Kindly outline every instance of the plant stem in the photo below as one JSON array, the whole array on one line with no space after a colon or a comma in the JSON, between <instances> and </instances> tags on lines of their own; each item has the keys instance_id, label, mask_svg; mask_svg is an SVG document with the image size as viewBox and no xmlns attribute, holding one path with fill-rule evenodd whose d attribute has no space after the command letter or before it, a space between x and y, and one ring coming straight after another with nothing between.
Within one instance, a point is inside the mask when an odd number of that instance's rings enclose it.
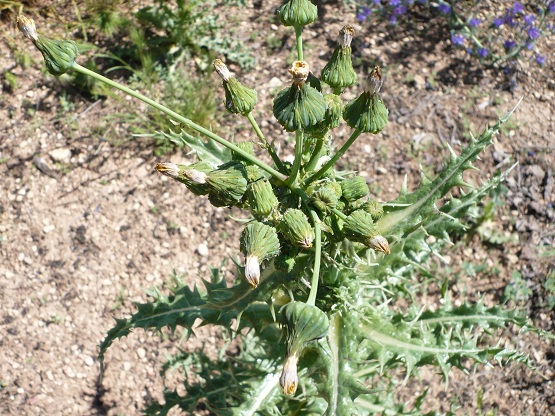
<instances>
[{"instance_id":1,"label":"plant stem","mask_svg":"<svg viewBox=\"0 0 555 416\"><path fill-rule=\"evenodd\" d=\"M324 166L313 175L304 182L305 186L313 182L318 179L332 167L337 161L348 149L351 146L361 133L361 130L356 129L345 143L333 156Z\"/></svg>"},{"instance_id":2,"label":"plant stem","mask_svg":"<svg viewBox=\"0 0 555 416\"><path fill-rule=\"evenodd\" d=\"M305 172L308 172L313 171L316 165L322 154L323 147L324 141L325 139L321 138L323 139L317 139L317 141L313 151L310 159L305 168Z\"/></svg>"},{"instance_id":3,"label":"plant stem","mask_svg":"<svg viewBox=\"0 0 555 416\"><path fill-rule=\"evenodd\" d=\"M232 143L186 118L138 92L107 78L76 63L74 63L72 68L78 72L92 77L124 92L140 100L166 114L177 121L186 125L192 129L202 134L233 151L284 183L288 179L285 175L277 171L265 163L236 146Z\"/></svg>"},{"instance_id":4,"label":"plant stem","mask_svg":"<svg viewBox=\"0 0 555 416\"><path fill-rule=\"evenodd\" d=\"M247 118L251 124L255 132L261 141L263 142L264 146L270 155L273 161L279 170L281 172L285 174L287 173L286 169L282 162L279 158L276 152L274 147L267 141L259 127L251 112L247 116Z\"/></svg>"},{"instance_id":5,"label":"plant stem","mask_svg":"<svg viewBox=\"0 0 555 416\"><path fill-rule=\"evenodd\" d=\"M315 255L313 273L310 291L309 296L307 302L308 305L315 305L319 281L320 271L321 256L322 244L321 233L320 220L318 216L315 211L311 209L310 211L310 215L314 224L315 240Z\"/></svg>"},{"instance_id":6,"label":"plant stem","mask_svg":"<svg viewBox=\"0 0 555 416\"><path fill-rule=\"evenodd\" d=\"M286 182L287 185L291 186L296 183L299 172L303 154L303 147L304 135L302 129L297 129L296 133L295 156L292 169L291 168L291 173L289 177Z\"/></svg>"},{"instance_id":7,"label":"plant stem","mask_svg":"<svg viewBox=\"0 0 555 416\"><path fill-rule=\"evenodd\" d=\"M303 51L303 45L302 36L303 26L295 26L296 43L297 49L297 55L298 61L302 61L304 60Z\"/></svg>"}]
</instances>

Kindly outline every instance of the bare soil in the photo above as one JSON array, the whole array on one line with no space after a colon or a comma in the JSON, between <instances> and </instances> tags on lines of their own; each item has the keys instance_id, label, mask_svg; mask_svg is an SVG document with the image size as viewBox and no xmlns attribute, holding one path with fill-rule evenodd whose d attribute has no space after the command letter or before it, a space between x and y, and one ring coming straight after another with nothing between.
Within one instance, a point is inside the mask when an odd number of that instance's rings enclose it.
<instances>
[{"instance_id":1,"label":"bare soil","mask_svg":"<svg viewBox=\"0 0 555 416\"><path fill-rule=\"evenodd\" d=\"M107 368L102 384L98 384L98 345L118 317L133 313L132 301L145 301L144 288L161 285L174 271L193 282L236 252L238 227L229 210L213 208L205 198L195 197L183 186L152 171L157 161L191 161L186 154L167 155L163 160L154 157L150 141L131 136L128 123L107 117L130 108L146 111L145 107L118 94L110 99L94 101L40 71L40 54L32 52L37 64L26 70L15 64L15 50L32 47L21 38L9 18L0 22L5 41L0 43L0 69L18 76L15 89L3 78L0 106L0 399L0 415L105 415L138 414L147 399L161 397L163 385L158 372L165 356L180 339L169 335L161 342L158 336L138 331L113 345L106 357ZM434 175L446 154L445 143L458 150L469 138L510 110L522 98L521 104L478 166L483 172L468 178L477 181L518 162L508 178L505 204L481 232L506 237L502 245L475 236L444 254L455 278L453 291L498 303L516 271L531 294L523 300L533 322L545 330L554 331L554 314L546 305L545 279L554 270L555 212L554 168L555 164L555 73L553 53L544 68L522 61L514 89L502 73L487 70L450 45L442 28L418 38L413 32L390 31L383 25L364 27L358 24L354 51L360 75L378 63L386 75L383 98L390 110L390 123L379 137L359 139L349 154L344 167L358 170L367 178L373 192L380 201L394 198L406 173L412 187L419 182L419 163L427 174ZM483 414L493 409L500 415L555 415L554 350L552 342L507 330L499 342L521 348L530 354L538 369L482 367L465 374L456 370L447 389L435 372L424 369L418 382L411 382L399 397L429 389L424 409L447 411L454 396L463 404L457 414ZM292 154L293 146L270 116L272 93L288 81L286 56L295 41L291 30L277 25L273 14L278 2L253 2L239 12L219 10L258 57L258 69L247 74L231 64L238 77L259 91L258 118L265 134L281 143L283 155ZM319 4L322 20L305 31L306 59L317 74L326 63L340 27L355 20L355 14L336 1ZM65 19L76 19L71 1L55 3L60 15L48 19L52 32ZM204 330L184 348L218 346L218 334ZM222 130L239 138L251 135L245 123L228 117ZM468 274L465 262L487 266L484 273ZM281 49L269 49L267 39L282 38ZM335 137L338 144L347 137L346 128ZM352 98L359 89L354 87L344 98ZM548 39L545 51L552 51L555 45Z\"/></svg>"}]
</instances>

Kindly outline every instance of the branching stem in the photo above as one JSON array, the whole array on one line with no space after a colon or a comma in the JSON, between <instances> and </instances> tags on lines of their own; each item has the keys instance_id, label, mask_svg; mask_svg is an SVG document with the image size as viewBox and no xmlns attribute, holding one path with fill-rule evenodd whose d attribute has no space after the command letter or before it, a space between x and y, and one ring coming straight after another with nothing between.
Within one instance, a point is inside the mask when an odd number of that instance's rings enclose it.
<instances>
[{"instance_id":1,"label":"branching stem","mask_svg":"<svg viewBox=\"0 0 555 416\"><path fill-rule=\"evenodd\" d=\"M318 179L331 168L332 168L339 158L345 153L358 137L361 133L361 130L355 129L349 138L341 148L334 154L332 158L313 175L304 182L305 186L313 182Z\"/></svg>"},{"instance_id":2,"label":"branching stem","mask_svg":"<svg viewBox=\"0 0 555 416\"><path fill-rule=\"evenodd\" d=\"M124 92L129 95L134 97L140 100L162 112L179 122L215 141L225 147L235 152L279 180L284 182L288 179L285 175L277 171L270 166L236 146L232 143L173 111L157 102L145 96L140 93L107 78L74 62L73 67L76 71L94 78Z\"/></svg>"},{"instance_id":3,"label":"branching stem","mask_svg":"<svg viewBox=\"0 0 555 416\"><path fill-rule=\"evenodd\" d=\"M252 113L248 113L247 117L259 139L262 141L265 148L270 155L274 163L277 167L281 173L286 174L287 172L285 167L282 162L279 158L277 154L273 145L268 142L259 127L256 121L252 115Z\"/></svg>"}]
</instances>

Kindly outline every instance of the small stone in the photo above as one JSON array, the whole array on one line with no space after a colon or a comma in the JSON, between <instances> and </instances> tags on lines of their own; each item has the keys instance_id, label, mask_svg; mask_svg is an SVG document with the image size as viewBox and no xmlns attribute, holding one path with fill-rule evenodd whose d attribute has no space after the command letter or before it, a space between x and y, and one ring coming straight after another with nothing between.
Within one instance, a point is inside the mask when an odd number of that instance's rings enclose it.
<instances>
[{"instance_id":1,"label":"small stone","mask_svg":"<svg viewBox=\"0 0 555 416\"><path fill-rule=\"evenodd\" d=\"M20 394L24 394L25 391L24 388L20 387L17 389L17 393Z\"/></svg>"},{"instance_id":2,"label":"small stone","mask_svg":"<svg viewBox=\"0 0 555 416\"><path fill-rule=\"evenodd\" d=\"M274 77L272 78L271 78L268 84L268 88L271 89L282 87L283 83L279 78L275 77Z\"/></svg>"},{"instance_id":3,"label":"small stone","mask_svg":"<svg viewBox=\"0 0 555 416\"><path fill-rule=\"evenodd\" d=\"M48 153L51 158L56 162L68 164L70 163L72 155L71 150L68 148L59 148L53 150Z\"/></svg>"},{"instance_id":4,"label":"small stone","mask_svg":"<svg viewBox=\"0 0 555 416\"><path fill-rule=\"evenodd\" d=\"M91 366L94 364L94 359L90 356L86 355L88 356L85 356L84 361L86 365L90 367Z\"/></svg>"},{"instance_id":5,"label":"small stone","mask_svg":"<svg viewBox=\"0 0 555 416\"><path fill-rule=\"evenodd\" d=\"M53 225L48 225L44 227L43 226L43 231L46 235L47 234L55 230L55 226Z\"/></svg>"},{"instance_id":6,"label":"small stone","mask_svg":"<svg viewBox=\"0 0 555 416\"><path fill-rule=\"evenodd\" d=\"M197 251L200 256L204 257L208 256L209 252L209 250L206 244L202 243L198 245L197 250Z\"/></svg>"},{"instance_id":7,"label":"small stone","mask_svg":"<svg viewBox=\"0 0 555 416\"><path fill-rule=\"evenodd\" d=\"M141 359L145 358L146 354L146 352L144 348L138 348L136 352L138 357Z\"/></svg>"},{"instance_id":8,"label":"small stone","mask_svg":"<svg viewBox=\"0 0 555 416\"><path fill-rule=\"evenodd\" d=\"M67 375L66 376L70 378L74 378L75 377L75 373L71 367L65 367L63 371L65 372L63 373Z\"/></svg>"}]
</instances>

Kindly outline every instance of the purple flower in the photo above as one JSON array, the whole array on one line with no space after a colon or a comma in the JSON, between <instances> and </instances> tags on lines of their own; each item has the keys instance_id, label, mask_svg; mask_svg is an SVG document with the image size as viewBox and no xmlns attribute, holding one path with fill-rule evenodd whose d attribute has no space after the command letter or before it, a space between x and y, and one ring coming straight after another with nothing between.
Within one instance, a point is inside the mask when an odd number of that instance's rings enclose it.
<instances>
[{"instance_id":1,"label":"purple flower","mask_svg":"<svg viewBox=\"0 0 555 416\"><path fill-rule=\"evenodd\" d=\"M525 15L524 17L524 21L526 25L530 25L533 24L536 19L536 16L532 14L528 15Z\"/></svg>"},{"instance_id":2,"label":"purple flower","mask_svg":"<svg viewBox=\"0 0 555 416\"><path fill-rule=\"evenodd\" d=\"M553 1L549 3L547 10L548 13L555 13L555 1Z\"/></svg>"},{"instance_id":3,"label":"purple flower","mask_svg":"<svg viewBox=\"0 0 555 416\"><path fill-rule=\"evenodd\" d=\"M462 35L458 34L452 34L451 36L451 40L454 45L461 46L465 43L465 39Z\"/></svg>"},{"instance_id":4,"label":"purple flower","mask_svg":"<svg viewBox=\"0 0 555 416\"><path fill-rule=\"evenodd\" d=\"M527 31L529 38L534 40L538 38L540 35L540 30L534 27L530 27Z\"/></svg>"},{"instance_id":5,"label":"purple flower","mask_svg":"<svg viewBox=\"0 0 555 416\"><path fill-rule=\"evenodd\" d=\"M381 1L382 0L373 0L374 4L376 5L380 5Z\"/></svg>"},{"instance_id":6,"label":"purple flower","mask_svg":"<svg viewBox=\"0 0 555 416\"><path fill-rule=\"evenodd\" d=\"M493 25L498 28L504 24L505 22L504 18L500 17L499 17L495 19L494 18Z\"/></svg>"},{"instance_id":7,"label":"purple flower","mask_svg":"<svg viewBox=\"0 0 555 416\"><path fill-rule=\"evenodd\" d=\"M534 48L534 44L535 43L531 42L527 44L526 47L527 50L532 50Z\"/></svg>"},{"instance_id":8,"label":"purple flower","mask_svg":"<svg viewBox=\"0 0 555 416\"><path fill-rule=\"evenodd\" d=\"M512 10L514 14L516 14L522 12L524 9L523 5L519 2L514 2L514 4Z\"/></svg>"},{"instance_id":9,"label":"purple flower","mask_svg":"<svg viewBox=\"0 0 555 416\"><path fill-rule=\"evenodd\" d=\"M389 4L392 8L393 7L399 6L400 2L400 0L389 0Z\"/></svg>"},{"instance_id":10,"label":"purple flower","mask_svg":"<svg viewBox=\"0 0 555 416\"><path fill-rule=\"evenodd\" d=\"M362 22L370 15L372 11L370 8L364 7L363 7L359 13L357 15L357 19L361 22Z\"/></svg>"},{"instance_id":11,"label":"purple flower","mask_svg":"<svg viewBox=\"0 0 555 416\"><path fill-rule=\"evenodd\" d=\"M538 54L535 59L536 63L540 65L544 65L544 64L546 60L545 56L540 55Z\"/></svg>"},{"instance_id":12,"label":"purple flower","mask_svg":"<svg viewBox=\"0 0 555 416\"><path fill-rule=\"evenodd\" d=\"M471 47L468 47L466 50L466 51L468 55L472 55L473 51Z\"/></svg>"},{"instance_id":13,"label":"purple flower","mask_svg":"<svg viewBox=\"0 0 555 416\"><path fill-rule=\"evenodd\" d=\"M390 24L395 25L397 24L397 20L396 16L392 14L389 18L389 20Z\"/></svg>"},{"instance_id":14,"label":"purple flower","mask_svg":"<svg viewBox=\"0 0 555 416\"><path fill-rule=\"evenodd\" d=\"M489 52L487 48L481 47L479 49L478 47L477 53L480 58L484 58L487 57Z\"/></svg>"},{"instance_id":15,"label":"purple flower","mask_svg":"<svg viewBox=\"0 0 555 416\"><path fill-rule=\"evenodd\" d=\"M440 3L438 7L439 12L445 14L449 14L451 11L451 7L449 4L445 3Z\"/></svg>"},{"instance_id":16,"label":"purple flower","mask_svg":"<svg viewBox=\"0 0 555 416\"><path fill-rule=\"evenodd\" d=\"M475 27L479 25L481 22L481 20L477 18L472 18L471 20L470 18L469 24L471 27Z\"/></svg>"},{"instance_id":17,"label":"purple flower","mask_svg":"<svg viewBox=\"0 0 555 416\"><path fill-rule=\"evenodd\" d=\"M508 50L512 49L516 46L516 42L512 40L506 40L503 45L506 50Z\"/></svg>"},{"instance_id":18,"label":"purple flower","mask_svg":"<svg viewBox=\"0 0 555 416\"><path fill-rule=\"evenodd\" d=\"M396 15L402 15L407 11L406 6L402 5L395 7L394 11L393 9L393 14Z\"/></svg>"}]
</instances>

